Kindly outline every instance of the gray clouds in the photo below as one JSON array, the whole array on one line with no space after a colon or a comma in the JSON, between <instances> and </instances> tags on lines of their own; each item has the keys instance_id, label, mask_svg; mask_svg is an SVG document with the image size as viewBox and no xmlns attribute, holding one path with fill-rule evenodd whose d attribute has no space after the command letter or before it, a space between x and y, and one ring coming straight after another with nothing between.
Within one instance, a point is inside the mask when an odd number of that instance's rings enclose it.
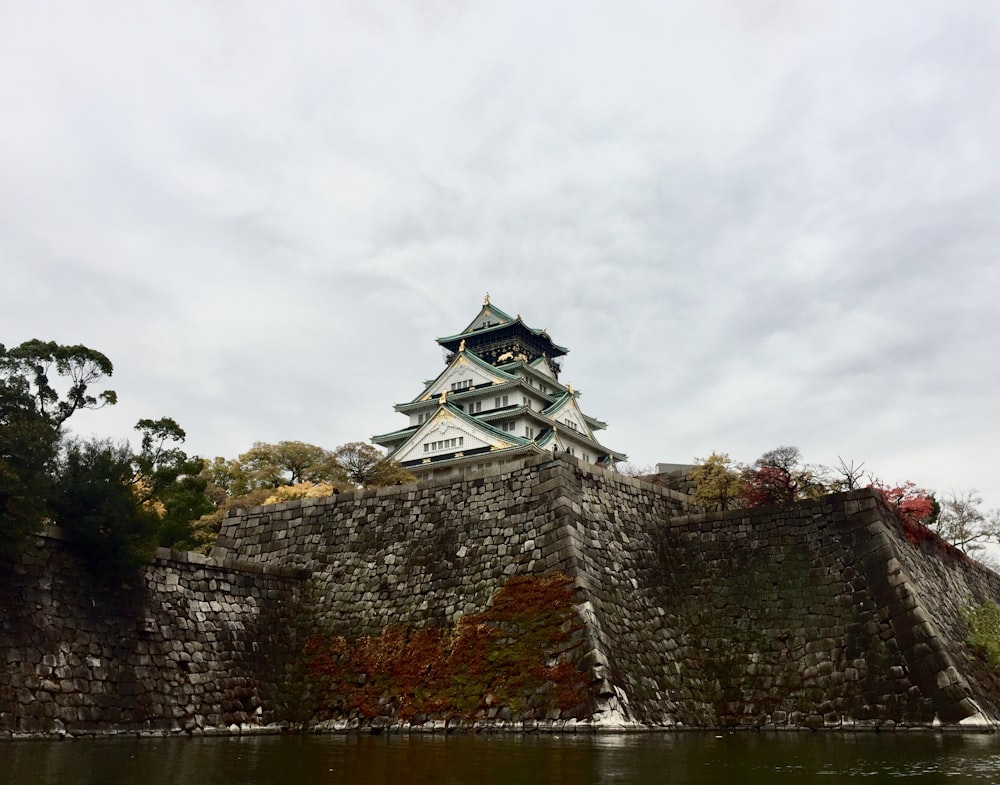
<instances>
[{"instance_id":1,"label":"gray clouds","mask_svg":"<svg viewBox=\"0 0 1000 785\"><path fill-rule=\"evenodd\" d=\"M171 415L186 427L193 452L233 456L257 440L302 439L329 447L401 425L390 404L412 397L442 363L433 338L461 328L485 293L571 348L564 377L585 392L584 409L611 424L605 440L641 464L686 460L722 449L745 461L781 443L796 443L810 461L862 460L883 476L942 488L978 486L993 506L1000 505L995 465L996 314L1000 130L1000 12L991 4L718 2L696 4L478 3L267 3L24 4L0 10L0 257L6 285L0 340L9 345L33 337L89 344L113 358L121 405L82 419L77 428L124 435L139 416Z\"/></svg>"}]
</instances>

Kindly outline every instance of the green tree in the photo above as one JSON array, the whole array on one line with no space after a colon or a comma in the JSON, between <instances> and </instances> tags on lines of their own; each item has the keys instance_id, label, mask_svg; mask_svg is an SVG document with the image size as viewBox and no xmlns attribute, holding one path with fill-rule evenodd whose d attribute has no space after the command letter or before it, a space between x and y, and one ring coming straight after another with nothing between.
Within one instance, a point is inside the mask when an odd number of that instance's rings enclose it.
<instances>
[{"instance_id":1,"label":"green tree","mask_svg":"<svg viewBox=\"0 0 1000 785\"><path fill-rule=\"evenodd\" d=\"M690 475L695 484L693 496L697 503L709 510L726 510L738 505L744 486L739 467L734 464L727 453L713 453L705 460L695 459L698 465L691 471Z\"/></svg>"},{"instance_id":2,"label":"green tree","mask_svg":"<svg viewBox=\"0 0 1000 785\"><path fill-rule=\"evenodd\" d=\"M160 525L160 516L153 505L142 502L137 487L132 451L127 443L116 444L107 440L77 441L72 439L66 445L56 470L55 489L50 505L54 521L71 533L75 545L83 554L86 564L93 572L112 578L151 559L157 545Z\"/></svg>"},{"instance_id":3,"label":"green tree","mask_svg":"<svg viewBox=\"0 0 1000 785\"><path fill-rule=\"evenodd\" d=\"M40 527L47 515L47 503L51 489L51 478L62 435L62 426L73 413L82 409L96 409L116 402L116 394L109 389L95 395L89 387L114 373L112 364L105 355L81 345L64 346L51 342L31 340L9 349L0 343L0 551L13 552L20 548L30 534Z\"/></svg>"},{"instance_id":4,"label":"green tree","mask_svg":"<svg viewBox=\"0 0 1000 785\"><path fill-rule=\"evenodd\" d=\"M51 486L50 472L58 450L58 430L36 410L31 399L15 386L0 385L0 553L13 553L22 545L30 534L38 529L46 515L46 501Z\"/></svg>"},{"instance_id":5,"label":"green tree","mask_svg":"<svg viewBox=\"0 0 1000 785\"><path fill-rule=\"evenodd\" d=\"M45 342L35 339L8 350L0 343L0 378L8 384L16 386L32 398L37 412L58 429L74 412L83 409L97 409L117 402L117 394L110 389L95 395L91 394L89 386L114 373L112 363L105 355L82 345L64 346L51 342ZM51 377L53 373L68 386L61 397L57 388L59 382Z\"/></svg>"},{"instance_id":6,"label":"green tree","mask_svg":"<svg viewBox=\"0 0 1000 785\"><path fill-rule=\"evenodd\" d=\"M247 480L238 461L218 456L210 461L205 460L200 474L206 481L206 495L217 506L224 504L226 500L246 492Z\"/></svg>"},{"instance_id":7,"label":"green tree","mask_svg":"<svg viewBox=\"0 0 1000 785\"><path fill-rule=\"evenodd\" d=\"M131 482L138 503L153 507L160 517L159 545L181 549L192 549L196 545L192 526L197 519L213 510L214 506L206 494L208 482L201 474L204 461L198 457L189 457L180 447L186 437L185 431L171 418L164 417L157 420L145 419L139 421L135 427L142 435L139 452L132 456L133 474Z\"/></svg>"},{"instance_id":8,"label":"green tree","mask_svg":"<svg viewBox=\"0 0 1000 785\"><path fill-rule=\"evenodd\" d=\"M397 462L388 459L376 448L364 442L351 442L337 448L334 452L334 458L345 473L350 482L357 486L367 488L415 482L415 477Z\"/></svg>"},{"instance_id":9,"label":"green tree","mask_svg":"<svg viewBox=\"0 0 1000 785\"><path fill-rule=\"evenodd\" d=\"M184 475L162 490L159 497L163 507L159 533L159 545L180 550L197 550L202 543L198 522L203 516L213 513L215 506L207 495L207 481L198 475Z\"/></svg>"},{"instance_id":10,"label":"green tree","mask_svg":"<svg viewBox=\"0 0 1000 785\"><path fill-rule=\"evenodd\" d=\"M180 548L192 548L197 544L193 523L214 508L204 493L208 482L199 475L204 462L199 458L191 458L179 447L187 435L172 418L141 419L135 428L141 433L140 449L134 453L128 443L117 444L109 441L69 441L58 464L51 510L55 521L72 533L89 564L97 571L115 572L134 567L150 559L157 545Z\"/></svg>"}]
</instances>

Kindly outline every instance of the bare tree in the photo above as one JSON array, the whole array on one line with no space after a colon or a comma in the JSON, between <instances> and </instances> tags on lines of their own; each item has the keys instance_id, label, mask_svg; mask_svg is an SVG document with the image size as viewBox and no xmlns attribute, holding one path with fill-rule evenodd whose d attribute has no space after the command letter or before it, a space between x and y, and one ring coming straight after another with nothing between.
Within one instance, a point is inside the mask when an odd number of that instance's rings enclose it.
<instances>
[{"instance_id":1,"label":"bare tree","mask_svg":"<svg viewBox=\"0 0 1000 785\"><path fill-rule=\"evenodd\" d=\"M932 527L942 538L951 544L969 553L975 553L984 549L986 542L1000 542L1000 510L980 510L983 500L976 488L965 491L952 491L949 497L939 500L940 511Z\"/></svg>"},{"instance_id":2,"label":"bare tree","mask_svg":"<svg viewBox=\"0 0 1000 785\"><path fill-rule=\"evenodd\" d=\"M846 463L842 457L838 456L839 465L832 470L836 476L835 484L844 490L855 490L862 487L861 482L863 474L864 461L856 465L852 459L850 464Z\"/></svg>"}]
</instances>

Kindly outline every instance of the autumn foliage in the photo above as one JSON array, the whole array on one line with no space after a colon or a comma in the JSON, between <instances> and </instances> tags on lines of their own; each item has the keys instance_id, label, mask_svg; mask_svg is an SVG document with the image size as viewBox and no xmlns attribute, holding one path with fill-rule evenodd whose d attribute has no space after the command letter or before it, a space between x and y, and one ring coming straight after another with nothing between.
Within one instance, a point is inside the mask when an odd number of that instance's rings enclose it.
<instances>
[{"instance_id":1,"label":"autumn foliage","mask_svg":"<svg viewBox=\"0 0 1000 785\"><path fill-rule=\"evenodd\" d=\"M904 534L911 543L918 544L929 541L944 548L950 548L928 525L938 513L938 506L932 494L909 481L899 485L891 486L876 482L868 486L878 494L885 505L893 511L902 526Z\"/></svg>"},{"instance_id":2,"label":"autumn foliage","mask_svg":"<svg viewBox=\"0 0 1000 785\"><path fill-rule=\"evenodd\" d=\"M760 466L744 472L742 479L743 483L741 498L744 506L748 508L770 505L789 503L796 499L796 486L791 474L784 468L772 466Z\"/></svg>"},{"instance_id":3,"label":"autumn foliage","mask_svg":"<svg viewBox=\"0 0 1000 785\"><path fill-rule=\"evenodd\" d=\"M543 578L515 576L498 592L487 612L463 618L455 626L446 628L391 628L378 635L349 639L339 636L314 636L305 645L306 671L317 706L317 719L336 717L370 718L382 715L408 722L418 716L472 719L542 717L557 709L562 717L587 714L588 678L573 665L575 650L580 646L582 625L573 607L572 582L562 573Z\"/></svg>"}]
</instances>

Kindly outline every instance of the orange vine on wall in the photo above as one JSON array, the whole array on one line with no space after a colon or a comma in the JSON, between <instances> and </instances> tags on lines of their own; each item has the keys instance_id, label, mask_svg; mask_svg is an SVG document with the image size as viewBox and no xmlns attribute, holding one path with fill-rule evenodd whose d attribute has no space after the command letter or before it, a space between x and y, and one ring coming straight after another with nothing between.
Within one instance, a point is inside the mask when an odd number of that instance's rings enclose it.
<instances>
[{"instance_id":1,"label":"orange vine on wall","mask_svg":"<svg viewBox=\"0 0 1000 785\"><path fill-rule=\"evenodd\" d=\"M573 606L572 580L560 573L546 577L514 576L498 591L488 611L461 619L455 626L446 628L388 628L379 635L348 639L338 636L314 636L305 644L306 671L317 705L317 718L389 716L408 722L418 715L472 719L508 719L585 716L589 713L589 679L575 665L584 628Z\"/></svg>"}]
</instances>

